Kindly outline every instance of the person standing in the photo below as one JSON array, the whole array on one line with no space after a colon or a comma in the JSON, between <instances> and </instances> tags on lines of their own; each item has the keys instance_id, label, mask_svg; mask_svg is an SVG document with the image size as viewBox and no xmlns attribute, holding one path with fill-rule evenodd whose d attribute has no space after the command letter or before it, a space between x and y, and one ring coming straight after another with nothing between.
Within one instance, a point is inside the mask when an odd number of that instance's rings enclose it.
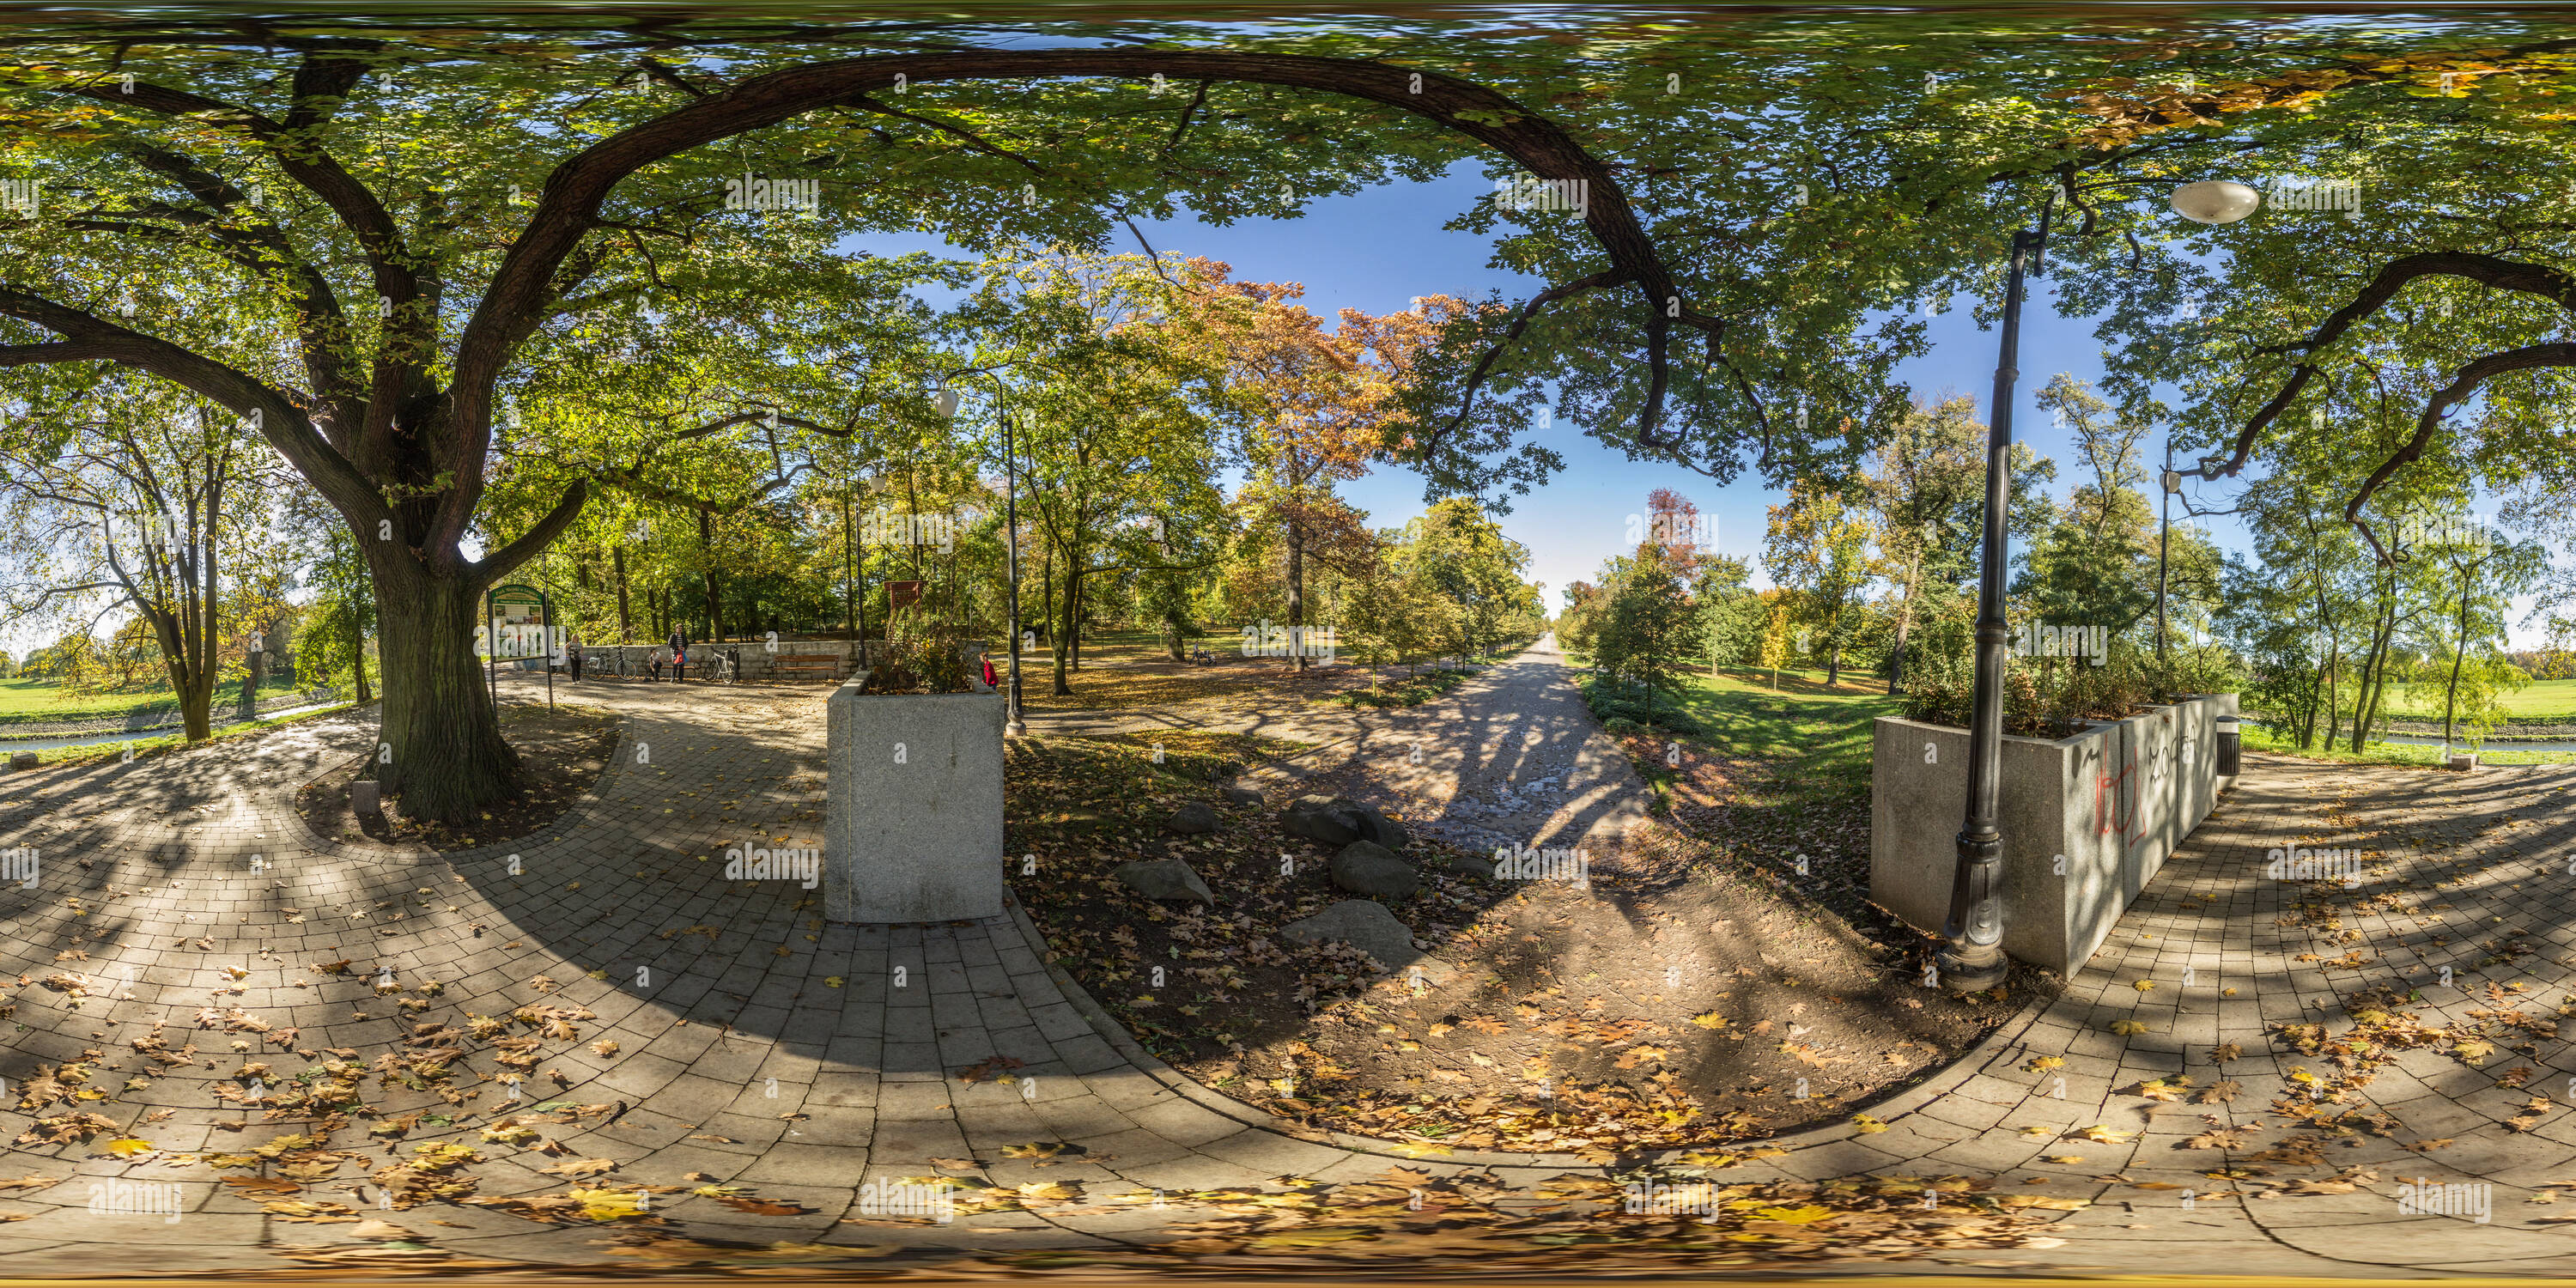
<instances>
[{"instance_id":1,"label":"person standing","mask_svg":"<svg viewBox=\"0 0 2576 1288\"><path fill-rule=\"evenodd\" d=\"M672 660L675 682L685 682L686 649L689 643L685 627L675 625L670 635L668 643L672 651Z\"/></svg>"}]
</instances>

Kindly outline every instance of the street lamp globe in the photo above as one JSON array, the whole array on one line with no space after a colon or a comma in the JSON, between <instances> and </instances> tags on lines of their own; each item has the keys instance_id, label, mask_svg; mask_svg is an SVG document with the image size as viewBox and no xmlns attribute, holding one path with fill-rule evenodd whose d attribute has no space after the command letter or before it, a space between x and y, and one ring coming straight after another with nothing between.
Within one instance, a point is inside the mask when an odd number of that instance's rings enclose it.
<instances>
[{"instance_id":1,"label":"street lamp globe","mask_svg":"<svg viewBox=\"0 0 2576 1288\"><path fill-rule=\"evenodd\" d=\"M936 393L935 401L942 418L953 418L960 403L959 395L954 389L943 388Z\"/></svg>"},{"instance_id":2,"label":"street lamp globe","mask_svg":"<svg viewBox=\"0 0 2576 1288\"><path fill-rule=\"evenodd\" d=\"M2169 199L2172 209L2186 218L2201 224L2224 224L2236 222L2252 214L2260 205L2260 193L2250 186L2230 181L2202 181L2179 186Z\"/></svg>"}]
</instances>

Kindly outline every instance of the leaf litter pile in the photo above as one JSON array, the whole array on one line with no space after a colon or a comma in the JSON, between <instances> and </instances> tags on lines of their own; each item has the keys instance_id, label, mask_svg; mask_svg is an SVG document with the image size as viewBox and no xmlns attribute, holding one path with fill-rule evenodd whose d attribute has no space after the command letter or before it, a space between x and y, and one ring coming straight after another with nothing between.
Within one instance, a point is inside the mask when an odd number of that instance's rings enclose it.
<instances>
[{"instance_id":1,"label":"leaf litter pile","mask_svg":"<svg viewBox=\"0 0 2576 1288\"><path fill-rule=\"evenodd\" d=\"M1709 1267L1750 1269L1888 1262L2063 1245L2048 1233L2048 1212L2084 1206L2082 1200L2040 1200L1969 1177L1888 1175L1805 1182L1727 1183L1705 1179L1700 1169L1607 1176L1564 1174L1516 1191L1491 1174L1394 1168L1370 1180L1333 1182L1287 1175L1260 1187L1158 1192L1116 1186L1095 1197L1076 1182L989 1187L951 1177L908 1177L910 1183L944 1187L949 1220L845 1219L828 1239L896 1237L898 1242L749 1241L692 1236L659 1213L661 1195L715 1196L738 1186L575 1186L566 1194L507 1200L459 1199L549 1224L595 1226L595 1262L660 1270L786 1266L861 1279L991 1275L1088 1277L1100 1273L1429 1274L1473 1263L1482 1273L1683 1271ZM303 1266L460 1272L527 1270L565 1263L498 1259L441 1248L419 1213L375 1217L344 1204L287 1199L264 1204L285 1222L348 1222L358 1244L281 1244L274 1252ZM1140 1210L1162 1214L1148 1244L999 1251L972 1248L978 1218L1004 1213L1095 1217ZM331 1152L301 1140L277 1155L307 1169L328 1165ZM244 1183L245 1193L265 1198L267 1183ZM753 1213L768 1205L732 1200Z\"/></svg>"},{"instance_id":2,"label":"leaf litter pile","mask_svg":"<svg viewBox=\"0 0 2576 1288\"><path fill-rule=\"evenodd\" d=\"M668 1226L666 1212L692 1199L762 1217L803 1214L807 1208L694 1173L682 1185L623 1181L613 1158L586 1157L557 1138L615 1127L629 1104L543 1099L543 1090L572 1081L553 1062L577 1046L596 1015L576 1004L531 1003L502 1014L430 1018L444 991L438 983L407 984L389 970L371 978L346 959L311 963L298 974L363 981L403 1019L400 1038L370 1059L356 1049L300 1047L298 1031L216 998L185 1028L162 1022L126 1042L127 1054L91 1046L74 1060L38 1066L8 1105L31 1120L10 1144L23 1159L106 1159L184 1175L200 1169L282 1225L351 1225L368 1246L283 1251L340 1265L450 1260L427 1245L428 1235L376 1219L428 1208L485 1209L543 1225ZM152 1139L153 1125L175 1117L174 1109L147 1109L126 1124L104 1112L163 1078L186 1078L238 1115L216 1121L216 1143L198 1150L166 1150ZM477 1167L506 1158L563 1182L561 1193L484 1194ZM32 1175L0 1184L0 1198L41 1191L66 1177ZM26 1220L32 1213L11 1212L0 1221Z\"/></svg>"},{"instance_id":3,"label":"leaf litter pile","mask_svg":"<svg viewBox=\"0 0 2576 1288\"><path fill-rule=\"evenodd\" d=\"M461 826L405 817L398 799L386 800L380 813L360 814L351 803L351 784L373 776L374 762L362 755L325 773L297 791L293 806L316 835L341 842L365 837L384 843L418 846L441 852L463 850L531 835L548 826L596 783L616 743L622 719L607 709L563 702L550 709L540 704L514 703L500 708L502 736L520 756L521 772L517 794L487 806L473 825Z\"/></svg>"},{"instance_id":4,"label":"leaf litter pile","mask_svg":"<svg viewBox=\"0 0 2576 1288\"><path fill-rule=\"evenodd\" d=\"M854 1269L898 1278L913 1272L1090 1275L1102 1273L1392 1274L1450 1272L1471 1263L1482 1273L1643 1271L1908 1261L1949 1253L2057 1247L2040 1204L1966 1177L1860 1176L1823 1182L1723 1183L1700 1179L1698 1168L1670 1174L1559 1175L1531 1189L1512 1190L1490 1173L1448 1173L1395 1167L1370 1180L1333 1182L1289 1175L1264 1186L1202 1191L1118 1190L1094 1200L1069 1184L1001 1190L959 1186L957 1222L993 1210L1028 1210L1059 1216L1149 1209L1166 1214L1148 1246L991 1252L945 1247L870 1247L880 1261ZM1063 1192L1032 1202L1023 1191L1040 1188ZM693 1250L660 1249L674 1258Z\"/></svg>"},{"instance_id":5,"label":"leaf litter pile","mask_svg":"<svg viewBox=\"0 0 2576 1288\"><path fill-rule=\"evenodd\" d=\"M1226 1095L1270 1110L1295 1135L1337 1130L1410 1145L1419 1157L1466 1149L1565 1153L1602 1165L1647 1151L1719 1145L1837 1119L1945 1065L2022 1004L2013 987L1968 1001L1925 986L1903 951L1860 936L1831 909L1664 828L1632 841L1629 855L1597 861L1590 884L1481 878L1433 860L1450 848L1417 832L1403 856L1422 871L1417 894L1379 899L1450 972L1385 972L1348 945L1292 946L1281 927L1348 897L1330 879L1331 848L1282 831L1279 811L1291 794L1328 793L1377 802L1399 820L1427 808L1399 796L1364 762L1349 762L1255 807L1223 804L1215 786L1264 750L1234 735L1154 735L1013 740L1011 855L1036 855L1036 873L1014 861L1010 881L1061 965L1155 1055ZM1216 896L1216 906L1146 900L1111 877L1120 863L1184 857ZM1220 824L1211 834L1173 834L1163 822L1191 800L1214 804Z\"/></svg>"},{"instance_id":6,"label":"leaf litter pile","mask_svg":"<svg viewBox=\"0 0 2576 1288\"><path fill-rule=\"evenodd\" d=\"M1823 1183L1708 1181L1730 1158L1710 1155L1665 1172L1559 1176L1538 1189L1509 1192L1493 1175L1401 1169L1367 1182L1282 1176L1255 1188L1153 1194L1121 1183L991 1183L976 1160L927 1160L950 1174L907 1179L944 1188L954 1209L950 1221L844 1217L821 1229L800 1223L773 1240L738 1237L745 1225L815 1215L800 1202L705 1174L632 1176L593 1139L616 1140L629 1104L551 1098L581 1075L581 1055L614 1055L589 1008L560 1000L557 980L530 980L541 1000L487 1015L462 1007L441 985L346 957L294 959L261 949L228 966L205 1000L13 1080L10 1106L27 1119L12 1145L27 1175L0 1181L0 1220L26 1220L45 1191L105 1163L214 1184L253 1205L272 1222L271 1252L303 1271L506 1276L549 1265L481 1254L448 1232L506 1233L511 1225L578 1232L593 1264L650 1270L753 1269L898 1277L920 1273L1087 1274L1144 1266L1277 1272L1451 1266L1470 1255L1489 1268L1693 1267L1917 1257L1941 1251L2047 1247L2039 1209L1974 1179L1882 1177ZM1131 1212L1141 1207L1169 1214L1146 1235L1155 1248L989 1252L989 1218ZM257 971L398 1021L394 1039L367 1049L313 1046L276 1008L239 1005ZM1295 973L1277 1022L1296 1025L1367 998L1375 976L1342 950L1278 950ZM166 1149L154 1130L176 1111L133 1102L159 1082L181 1082L224 1111L208 1146ZM61 949L57 971L19 981L60 1007L123 994L74 943ZM1405 914L1458 922L1499 905L1501 894L1441 878ZM1175 792L1198 792L1227 763L1214 747L1166 749ZM1148 750L1105 744L1066 770L1072 779L1098 785L1106 763L1151 766ZM1116 823L1077 815L1122 798L1093 796L1048 822L1097 837ZM1244 926L1201 914L1211 942L1250 942ZM1044 1163L1071 1147L1036 1141L1001 1153ZM1551 1112L1568 1132L1627 1133L1573 1120L1573 1096ZM1249 1025L1234 1008L1205 1008L1182 1023ZM1639 1025L1602 1055L1613 1066L1651 1033ZM979 1080L1011 1076L1000 1059L966 1071ZM1156 933L1181 928L1182 916L1133 923ZM1629 1202L1647 1183L1665 1186L1659 1202ZM1274 854L1276 835L1238 821ZM1167 987L1176 1014L1188 995Z\"/></svg>"}]
</instances>

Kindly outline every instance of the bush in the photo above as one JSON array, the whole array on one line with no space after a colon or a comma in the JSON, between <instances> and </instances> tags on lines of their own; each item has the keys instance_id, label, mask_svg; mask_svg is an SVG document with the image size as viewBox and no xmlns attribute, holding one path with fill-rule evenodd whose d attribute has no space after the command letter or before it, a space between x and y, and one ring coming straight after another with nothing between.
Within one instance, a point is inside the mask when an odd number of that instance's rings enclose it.
<instances>
[{"instance_id":1,"label":"bush","mask_svg":"<svg viewBox=\"0 0 2576 1288\"><path fill-rule=\"evenodd\" d=\"M909 610L890 625L885 660L869 677L862 691L872 693L921 693L942 694L968 692L972 688L962 633L955 623L939 619L923 620L919 613Z\"/></svg>"},{"instance_id":2,"label":"bush","mask_svg":"<svg viewBox=\"0 0 2576 1288\"><path fill-rule=\"evenodd\" d=\"M1708 733L1701 724L1668 701L1658 701L1650 711L1642 690L1631 692L1624 681L1604 679L1596 675L1584 679L1581 688L1587 705L1611 733L1627 735L1641 735L1663 732L1699 737Z\"/></svg>"},{"instance_id":3,"label":"bush","mask_svg":"<svg viewBox=\"0 0 2576 1288\"><path fill-rule=\"evenodd\" d=\"M2033 658L2007 654L2004 681L2005 732L2018 735L2061 739L2078 731L2085 722L2121 719L2192 694L2237 691L2243 678L2224 650L2186 650L2172 655L2164 665L2120 641L2112 641L2107 663L2097 666L2078 658ZM1973 653L1914 657L1903 695L1903 714L1909 719L1961 728L1971 725L1975 681Z\"/></svg>"}]
</instances>

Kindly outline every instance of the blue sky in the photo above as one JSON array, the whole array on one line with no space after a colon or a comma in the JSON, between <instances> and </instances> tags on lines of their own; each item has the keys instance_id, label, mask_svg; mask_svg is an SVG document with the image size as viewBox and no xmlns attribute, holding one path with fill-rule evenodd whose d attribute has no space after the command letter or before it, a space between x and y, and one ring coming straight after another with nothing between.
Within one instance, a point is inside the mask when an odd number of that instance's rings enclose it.
<instances>
[{"instance_id":1,"label":"blue sky","mask_svg":"<svg viewBox=\"0 0 2576 1288\"><path fill-rule=\"evenodd\" d=\"M1473 165L1461 165L1440 181L1385 186L1312 202L1300 218L1248 220L1217 228L1186 218L1140 225L1157 252L1206 256L1229 263L1238 279L1303 282L1307 308L1328 318L1345 306L1382 314L1426 294L1523 299L1543 284L1490 265L1491 244L1482 236L1446 231L1442 224L1493 191L1491 182ZM1517 499L1499 524L1532 552L1531 579L1544 584L1551 612L1560 607L1566 585L1595 576L1605 558L1633 549L1626 522L1655 487L1672 487L1715 519L1717 550L1752 562L1757 585L1768 585L1758 563L1768 506L1779 498L1749 474L1722 488L1704 476L1667 464L1632 459L1561 424L1540 438L1564 457L1565 467L1550 482ZM2045 280L2035 283L2025 314L2014 420L2016 439L2059 464L2050 491L2062 501L2076 484L2073 441L2036 403L2035 392L2059 371L2097 381L2103 366L2092 320L2056 317ZM1897 367L1897 376L1927 398L1954 391L1974 397L1981 420L1989 415L1998 335L1977 325L1966 299L1930 320L1928 352ZM1425 508L1419 476L1386 466L1343 487L1343 495L1381 527L1398 526ZM883 254L918 249L955 254L934 236L852 239ZM2522 596L2508 615L2509 640L2518 649L2544 646L2545 631L2520 624L2534 597ZM2230 486L2186 484L2200 506L2218 511L2234 504ZM2222 548L2243 549L2241 529L2228 517L2201 521ZM2140 449L2150 472L2161 465L2163 438L2152 433Z\"/></svg>"},{"instance_id":2,"label":"blue sky","mask_svg":"<svg viewBox=\"0 0 2576 1288\"><path fill-rule=\"evenodd\" d=\"M1328 318L1343 306L1379 313L1404 309L1414 297L1438 293L1479 298L1492 291L1517 302L1544 284L1490 265L1491 244L1481 236L1443 230L1444 222L1493 190L1479 171L1464 166L1430 183L1389 185L1313 202L1301 218L1249 220L1218 228L1185 218L1142 226L1156 251L1206 256L1228 262L1239 279L1303 282L1307 308ZM1757 583L1766 507L1779 498L1749 474L1722 488L1706 477L1668 464L1632 459L1562 424L1540 438L1565 458L1565 468L1548 483L1515 500L1501 527L1532 551L1531 579L1544 583L1552 611L1570 582L1593 577L1605 559L1633 548L1626 522L1655 487L1672 487L1715 517L1718 550L1754 561ZM2054 318L2042 282L2025 317L2015 437L2060 462L2059 497L2070 488L2070 434L2054 427L2032 396L2059 370L2094 379L2102 368L2091 322ZM1928 397L1951 389L1974 396L1982 416L1990 399L1997 336L1978 328L1962 299L1930 323L1930 352L1901 366L1899 375ZM1420 477L1396 467L1386 467L1341 489L1378 526L1397 526L1424 508ZM853 244L888 253L914 249L948 250L934 237L853 238ZM2222 518L2212 524L2223 543L2235 535ZM2149 468L2160 460L2161 439L2150 445Z\"/></svg>"}]
</instances>

